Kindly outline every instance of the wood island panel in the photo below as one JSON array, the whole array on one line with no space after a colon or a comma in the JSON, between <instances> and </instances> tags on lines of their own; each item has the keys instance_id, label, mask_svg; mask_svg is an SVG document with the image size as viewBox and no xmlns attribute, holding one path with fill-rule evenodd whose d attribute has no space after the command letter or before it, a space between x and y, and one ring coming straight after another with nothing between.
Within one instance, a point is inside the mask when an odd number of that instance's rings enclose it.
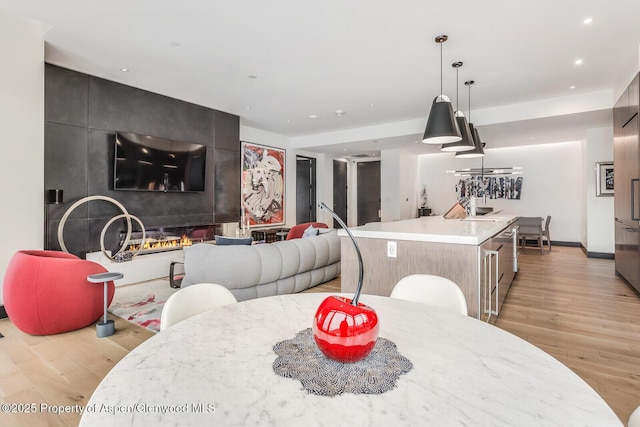
<instances>
[{"instance_id":1,"label":"wood island panel","mask_svg":"<svg viewBox=\"0 0 640 427\"><path fill-rule=\"evenodd\" d=\"M397 258L386 256L387 239L362 238L356 237L364 263L363 294L389 296L394 286L401 278L411 274L432 274L448 278L458 284L466 298L469 317L478 317L479 310L480 246L400 240L392 240L397 242ZM358 264L356 252L350 239L343 236L341 240L341 291L345 293L355 293L358 276Z\"/></svg>"}]
</instances>

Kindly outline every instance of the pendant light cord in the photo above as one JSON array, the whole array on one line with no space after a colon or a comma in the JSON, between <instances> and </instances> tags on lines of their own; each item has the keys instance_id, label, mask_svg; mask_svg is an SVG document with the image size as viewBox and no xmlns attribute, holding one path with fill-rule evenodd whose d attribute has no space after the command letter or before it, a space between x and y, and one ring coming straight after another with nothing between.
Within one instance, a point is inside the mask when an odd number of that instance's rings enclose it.
<instances>
[{"instance_id":1,"label":"pendant light cord","mask_svg":"<svg viewBox=\"0 0 640 427\"><path fill-rule=\"evenodd\" d=\"M456 67L456 111L459 111L459 67L460 66Z\"/></svg>"},{"instance_id":2,"label":"pendant light cord","mask_svg":"<svg viewBox=\"0 0 640 427\"><path fill-rule=\"evenodd\" d=\"M440 95L444 94L443 93L443 45L442 47L443 42L440 42L441 52L441 80L441 86Z\"/></svg>"},{"instance_id":3,"label":"pendant light cord","mask_svg":"<svg viewBox=\"0 0 640 427\"><path fill-rule=\"evenodd\" d=\"M471 122L471 111L470 94L471 84L469 84L468 101L469 111L468 120L470 124Z\"/></svg>"}]
</instances>

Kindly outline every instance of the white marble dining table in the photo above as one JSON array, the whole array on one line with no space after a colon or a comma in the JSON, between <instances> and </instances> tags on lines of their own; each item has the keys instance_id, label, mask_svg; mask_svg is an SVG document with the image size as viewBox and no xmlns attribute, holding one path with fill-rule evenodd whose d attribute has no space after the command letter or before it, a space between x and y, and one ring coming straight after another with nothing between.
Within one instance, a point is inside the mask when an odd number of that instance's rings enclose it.
<instances>
[{"instance_id":1,"label":"white marble dining table","mask_svg":"<svg viewBox=\"0 0 640 427\"><path fill-rule=\"evenodd\" d=\"M568 368L542 350L503 330L475 319L417 303L363 294L359 301L374 308L379 316L380 336L394 342L398 351L412 362L414 368L399 377L394 388L381 394L342 394L330 397L313 394L304 390L299 380L278 376L272 368L276 355L273 349L275 343L293 338L297 332L310 327L317 307L328 294L306 293L254 299L206 312L182 321L151 338L133 350L108 373L89 400L81 419L80 426L372 426L623 426L614 412L592 388Z\"/></svg>"}]
</instances>

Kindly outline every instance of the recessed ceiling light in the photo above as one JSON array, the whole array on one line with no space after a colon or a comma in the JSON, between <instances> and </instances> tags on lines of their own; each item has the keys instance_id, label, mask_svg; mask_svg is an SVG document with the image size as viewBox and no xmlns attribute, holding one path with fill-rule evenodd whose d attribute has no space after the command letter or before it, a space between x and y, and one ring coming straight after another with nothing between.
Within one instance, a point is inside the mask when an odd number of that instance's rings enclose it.
<instances>
[{"instance_id":1,"label":"recessed ceiling light","mask_svg":"<svg viewBox=\"0 0 640 427\"><path fill-rule=\"evenodd\" d=\"M119 69L123 72L128 72L129 70L130 69L124 68Z\"/></svg>"},{"instance_id":2,"label":"recessed ceiling light","mask_svg":"<svg viewBox=\"0 0 640 427\"><path fill-rule=\"evenodd\" d=\"M251 110L251 107L246 107L246 110L249 111Z\"/></svg>"},{"instance_id":3,"label":"recessed ceiling light","mask_svg":"<svg viewBox=\"0 0 640 427\"><path fill-rule=\"evenodd\" d=\"M582 59L576 59L575 62L576 65L582 65L583 61Z\"/></svg>"},{"instance_id":4,"label":"recessed ceiling light","mask_svg":"<svg viewBox=\"0 0 640 427\"><path fill-rule=\"evenodd\" d=\"M575 89L576 87L577 86L573 86L573 85L568 88L572 90Z\"/></svg>"},{"instance_id":5,"label":"recessed ceiling light","mask_svg":"<svg viewBox=\"0 0 640 427\"><path fill-rule=\"evenodd\" d=\"M343 110L335 110L335 114L339 117L345 114L346 112Z\"/></svg>"},{"instance_id":6,"label":"recessed ceiling light","mask_svg":"<svg viewBox=\"0 0 640 427\"><path fill-rule=\"evenodd\" d=\"M307 117L309 117L309 119L317 119L318 117L319 116L315 114L311 114Z\"/></svg>"},{"instance_id":7,"label":"recessed ceiling light","mask_svg":"<svg viewBox=\"0 0 640 427\"><path fill-rule=\"evenodd\" d=\"M247 77L250 79L257 79L257 76L255 75L248 75Z\"/></svg>"},{"instance_id":8,"label":"recessed ceiling light","mask_svg":"<svg viewBox=\"0 0 640 427\"><path fill-rule=\"evenodd\" d=\"M291 120L287 120L287 123L291 123Z\"/></svg>"},{"instance_id":9,"label":"recessed ceiling light","mask_svg":"<svg viewBox=\"0 0 640 427\"><path fill-rule=\"evenodd\" d=\"M585 18L583 22L586 25L591 24L593 21L594 20L590 17L586 18Z\"/></svg>"},{"instance_id":10,"label":"recessed ceiling light","mask_svg":"<svg viewBox=\"0 0 640 427\"><path fill-rule=\"evenodd\" d=\"M368 105L371 107L375 107L375 104L371 103Z\"/></svg>"}]
</instances>

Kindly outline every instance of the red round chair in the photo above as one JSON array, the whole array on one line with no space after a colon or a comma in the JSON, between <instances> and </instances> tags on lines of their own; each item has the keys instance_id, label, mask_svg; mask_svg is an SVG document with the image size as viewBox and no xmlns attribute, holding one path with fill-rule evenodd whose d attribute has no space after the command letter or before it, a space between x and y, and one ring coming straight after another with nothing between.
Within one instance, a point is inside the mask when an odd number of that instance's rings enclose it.
<instances>
[{"instance_id":1,"label":"red round chair","mask_svg":"<svg viewBox=\"0 0 640 427\"><path fill-rule=\"evenodd\" d=\"M309 226L313 226L315 228L323 228L327 229L328 228L327 224L319 222L309 222L305 223L298 224L292 227L289 231L287 235L285 240L288 240L300 238L303 236L304 232Z\"/></svg>"},{"instance_id":2,"label":"red round chair","mask_svg":"<svg viewBox=\"0 0 640 427\"><path fill-rule=\"evenodd\" d=\"M10 261L5 274L3 286L3 296L5 308L10 321L20 330L31 335L46 335L66 332L85 327L96 321L103 313L103 286L90 283L86 280L89 275L106 272L105 268L99 264L81 259L74 255L65 252L38 250L16 252ZM108 287L108 303L110 304L114 294L115 287L112 281Z\"/></svg>"}]
</instances>

